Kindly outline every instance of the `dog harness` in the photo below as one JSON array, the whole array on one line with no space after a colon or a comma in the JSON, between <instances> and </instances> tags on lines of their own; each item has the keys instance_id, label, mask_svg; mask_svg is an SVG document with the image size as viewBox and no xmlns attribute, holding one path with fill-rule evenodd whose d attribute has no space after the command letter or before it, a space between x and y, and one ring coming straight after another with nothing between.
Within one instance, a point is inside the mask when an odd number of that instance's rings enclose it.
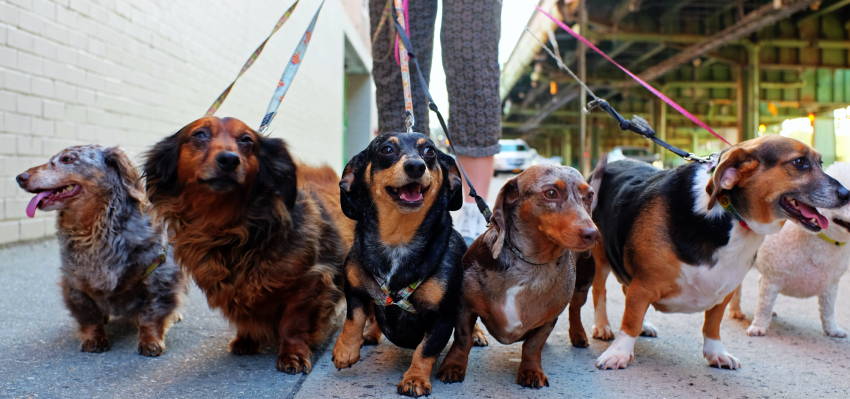
<instances>
[{"instance_id":1,"label":"dog harness","mask_svg":"<svg viewBox=\"0 0 850 399\"><path fill-rule=\"evenodd\" d=\"M737 220L740 226L749 231L753 231L752 230L744 219L732 204L728 197L724 195L718 198L718 203L729 213Z\"/></svg>"},{"instance_id":2,"label":"dog harness","mask_svg":"<svg viewBox=\"0 0 850 399\"><path fill-rule=\"evenodd\" d=\"M832 244L838 247L844 246L847 243L835 240L831 238L823 232L820 232L817 236L828 243Z\"/></svg>"},{"instance_id":3,"label":"dog harness","mask_svg":"<svg viewBox=\"0 0 850 399\"><path fill-rule=\"evenodd\" d=\"M421 284L425 280L419 280L405 287L393 294L390 291L387 284L382 284L380 288L384 296L383 300L375 299L375 304L386 307L394 305L410 313L417 313L413 305L409 300L409 298Z\"/></svg>"},{"instance_id":4,"label":"dog harness","mask_svg":"<svg viewBox=\"0 0 850 399\"><path fill-rule=\"evenodd\" d=\"M151 275L158 267L164 263L167 257L167 251L164 246L160 254L156 257L152 263L147 267L143 275L143 279L145 279Z\"/></svg>"}]
</instances>

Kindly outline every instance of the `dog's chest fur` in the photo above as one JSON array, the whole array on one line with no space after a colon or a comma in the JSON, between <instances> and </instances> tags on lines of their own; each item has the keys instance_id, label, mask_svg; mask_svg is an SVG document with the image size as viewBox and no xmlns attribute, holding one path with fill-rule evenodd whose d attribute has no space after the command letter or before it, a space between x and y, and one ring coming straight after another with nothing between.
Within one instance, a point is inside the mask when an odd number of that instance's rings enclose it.
<instances>
[{"instance_id":1,"label":"dog's chest fur","mask_svg":"<svg viewBox=\"0 0 850 399\"><path fill-rule=\"evenodd\" d=\"M464 279L464 294L475 313L479 315L490 333L503 344L510 344L521 339L530 331L550 321L563 311L571 299L575 283L575 262L573 254L569 252L560 258L558 262L545 265L528 265L517 259L508 251L504 251L500 257L500 261L510 262L510 266L502 271L490 264L497 261L492 259L489 250L477 251L482 248L487 249L485 244L474 246L470 252L472 273L466 271Z\"/></svg>"}]
</instances>

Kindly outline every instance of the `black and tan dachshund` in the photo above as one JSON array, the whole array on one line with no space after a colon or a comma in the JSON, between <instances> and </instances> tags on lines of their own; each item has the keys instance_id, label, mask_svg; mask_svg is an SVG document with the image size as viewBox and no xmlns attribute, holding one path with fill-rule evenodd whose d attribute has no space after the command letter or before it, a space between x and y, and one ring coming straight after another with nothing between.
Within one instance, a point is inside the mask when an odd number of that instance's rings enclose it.
<instances>
[{"instance_id":1,"label":"black and tan dachshund","mask_svg":"<svg viewBox=\"0 0 850 399\"><path fill-rule=\"evenodd\" d=\"M357 221L354 243L345 265L347 312L345 323L333 351L333 362L338 369L349 367L358 361L360 349L364 342L375 342L380 336L376 324L392 343L404 348L415 349L412 362L398 386L398 393L411 396L428 395L431 390L430 375L437 358L451 336L459 305L462 274L460 262L467 247L460 235L453 229L449 211L459 209L462 204L461 179L454 159L438 150L427 136L417 133L388 133L375 138L370 145L347 164L340 184L342 209L347 216ZM368 319L371 328L364 334Z\"/></svg>"}]
</instances>

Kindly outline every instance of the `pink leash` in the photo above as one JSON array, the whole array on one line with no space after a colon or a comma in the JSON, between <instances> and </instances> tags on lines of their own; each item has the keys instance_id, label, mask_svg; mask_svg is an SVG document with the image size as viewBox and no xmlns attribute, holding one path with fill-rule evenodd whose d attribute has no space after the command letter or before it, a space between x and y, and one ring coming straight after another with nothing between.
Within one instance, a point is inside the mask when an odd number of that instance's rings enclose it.
<instances>
[{"instance_id":1,"label":"pink leash","mask_svg":"<svg viewBox=\"0 0 850 399\"><path fill-rule=\"evenodd\" d=\"M561 21L539 7L535 8L554 22L562 29L575 38L613 64L652 93L658 97L677 111L728 145L732 145L729 141L715 131L709 126L676 102L615 61L586 38L573 30Z\"/></svg>"},{"instance_id":2,"label":"pink leash","mask_svg":"<svg viewBox=\"0 0 850 399\"><path fill-rule=\"evenodd\" d=\"M403 10L404 22L405 33L410 37L410 29L409 6L409 0L403 0L402 6ZM399 52L399 39L397 34L394 43L394 55L397 65L400 65Z\"/></svg>"}]
</instances>

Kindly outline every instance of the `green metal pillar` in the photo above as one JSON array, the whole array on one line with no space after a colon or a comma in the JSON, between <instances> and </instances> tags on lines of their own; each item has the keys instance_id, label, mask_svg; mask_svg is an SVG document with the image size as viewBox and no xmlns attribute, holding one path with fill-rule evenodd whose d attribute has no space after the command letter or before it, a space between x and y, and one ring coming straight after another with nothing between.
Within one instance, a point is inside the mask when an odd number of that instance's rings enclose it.
<instances>
[{"instance_id":1,"label":"green metal pillar","mask_svg":"<svg viewBox=\"0 0 850 399\"><path fill-rule=\"evenodd\" d=\"M750 99L748 102L749 114L748 119L750 123L743 138L747 139L755 137L760 123L760 64L759 60L760 48L758 44L747 45L748 52L749 66L748 92Z\"/></svg>"}]
</instances>

